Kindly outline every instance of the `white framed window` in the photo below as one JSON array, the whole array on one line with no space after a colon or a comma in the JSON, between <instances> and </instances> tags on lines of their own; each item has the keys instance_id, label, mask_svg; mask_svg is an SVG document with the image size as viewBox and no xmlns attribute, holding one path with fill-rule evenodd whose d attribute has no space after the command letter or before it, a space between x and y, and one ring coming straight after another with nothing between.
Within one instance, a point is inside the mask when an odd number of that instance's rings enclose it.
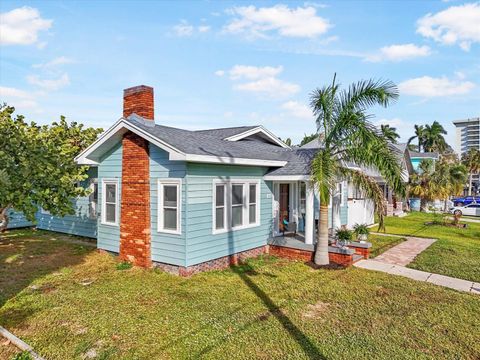
<instances>
[{"instance_id":1,"label":"white framed window","mask_svg":"<svg viewBox=\"0 0 480 360\"><path fill-rule=\"evenodd\" d=\"M118 183L118 179L102 179L102 211L101 222L106 225L119 226L119 202Z\"/></svg>"},{"instance_id":2,"label":"white framed window","mask_svg":"<svg viewBox=\"0 0 480 360\"><path fill-rule=\"evenodd\" d=\"M157 221L157 231L160 232L175 234L181 234L181 191L182 179L170 179L158 179L158 198Z\"/></svg>"},{"instance_id":3,"label":"white framed window","mask_svg":"<svg viewBox=\"0 0 480 360\"><path fill-rule=\"evenodd\" d=\"M241 180L232 180L228 181L218 180L214 180L213 185L213 193L212 214L213 218L212 225L212 232L213 234L252 227L260 225L260 180Z\"/></svg>"},{"instance_id":4,"label":"white framed window","mask_svg":"<svg viewBox=\"0 0 480 360\"><path fill-rule=\"evenodd\" d=\"M340 206L345 206L345 200L344 187L344 183L342 182L338 184L338 189L340 197Z\"/></svg>"},{"instance_id":5,"label":"white framed window","mask_svg":"<svg viewBox=\"0 0 480 360\"><path fill-rule=\"evenodd\" d=\"M219 183L214 185L214 197L213 201L214 205L214 231L220 230L218 231L224 230L227 222L227 210L226 206L227 184L223 183Z\"/></svg>"},{"instance_id":6,"label":"white framed window","mask_svg":"<svg viewBox=\"0 0 480 360\"><path fill-rule=\"evenodd\" d=\"M299 192L300 210L301 215L302 214L306 213L306 183L302 181L301 183L300 181Z\"/></svg>"},{"instance_id":7,"label":"white framed window","mask_svg":"<svg viewBox=\"0 0 480 360\"><path fill-rule=\"evenodd\" d=\"M97 218L98 198L98 182L96 178L92 178L90 184L90 188L91 192L89 196L89 216L92 220Z\"/></svg>"}]
</instances>

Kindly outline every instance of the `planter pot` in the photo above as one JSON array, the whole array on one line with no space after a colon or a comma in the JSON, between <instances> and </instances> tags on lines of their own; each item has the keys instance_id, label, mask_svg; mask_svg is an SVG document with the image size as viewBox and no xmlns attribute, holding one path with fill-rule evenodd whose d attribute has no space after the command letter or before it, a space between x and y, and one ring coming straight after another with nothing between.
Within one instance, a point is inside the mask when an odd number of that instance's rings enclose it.
<instances>
[{"instance_id":1,"label":"planter pot","mask_svg":"<svg viewBox=\"0 0 480 360\"><path fill-rule=\"evenodd\" d=\"M368 235L366 234L360 234L357 236L357 240L358 239L360 243L366 243L368 238Z\"/></svg>"},{"instance_id":2,"label":"planter pot","mask_svg":"<svg viewBox=\"0 0 480 360\"><path fill-rule=\"evenodd\" d=\"M340 248L344 249L347 248L350 243L348 240L336 240L336 245Z\"/></svg>"}]
</instances>

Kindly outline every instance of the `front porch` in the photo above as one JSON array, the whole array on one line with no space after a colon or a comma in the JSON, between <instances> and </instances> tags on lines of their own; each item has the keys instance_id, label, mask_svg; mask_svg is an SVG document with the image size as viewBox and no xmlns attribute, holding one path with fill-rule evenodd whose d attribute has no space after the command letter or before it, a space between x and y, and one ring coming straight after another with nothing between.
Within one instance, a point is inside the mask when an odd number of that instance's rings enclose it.
<instances>
[{"instance_id":1,"label":"front porch","mask_svg":"<svg viewBox=\"0 0 480 360\"><path fill-rule=\"evenodd\" d=\"M292 235L290 236L282 236L272 237L269 241L269 254L294 260L299 260L307 262L313 261L315 249L315 244L305 244L303 235ZM338 265L347 267L362 259L368 259L370 254L371 243L366 243L352 242L345 248L338 247L331 242L329 243L333 244L329 246L329 261Z\"/></svg>"}]
</instances>

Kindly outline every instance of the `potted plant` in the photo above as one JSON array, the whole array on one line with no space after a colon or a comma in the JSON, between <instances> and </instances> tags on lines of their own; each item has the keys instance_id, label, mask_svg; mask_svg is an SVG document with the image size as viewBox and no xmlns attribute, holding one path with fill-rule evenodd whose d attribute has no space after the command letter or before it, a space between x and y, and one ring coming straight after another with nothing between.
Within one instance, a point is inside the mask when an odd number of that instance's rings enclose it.
<instances>
[{"instance_id":1,"label":"potted plant","mask_svg":"<svg viewBox=\"0 0 480 360\"><path fill-rule=\"evenodd\" d=\"M343 229L340 229L336 230L336 238L337 246L344 248L349 244L352 239L352 233L350 230L342 228Z\"/></svg>"},{"instance_id":2,"label":"potted plant","mask_svg":"<svg viewBox=\"0 0 480 360\"><path fill-rule=\"evenodd\" d=\"M361 243L365 243L367 241L369 233L370 232L369 229L366 224L355 224L354 228L354 232L358 241Z\"/></svg>"}]
</instances>

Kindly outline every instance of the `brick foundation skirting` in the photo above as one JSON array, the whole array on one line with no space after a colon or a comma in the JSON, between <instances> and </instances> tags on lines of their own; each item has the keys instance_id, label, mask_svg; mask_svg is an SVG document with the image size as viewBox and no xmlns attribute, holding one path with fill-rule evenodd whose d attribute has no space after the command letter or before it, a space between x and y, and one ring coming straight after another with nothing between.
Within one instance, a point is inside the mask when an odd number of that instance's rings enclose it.
<instances>
[{"instance_id":1,"label":"brick foundation skirting","mask_svg":"<svg viewBox=\"0 0 480 360\"><path fill-rule=\"evenodd\" d=\"M153 262L153 266L161 269L169 273L186 277L205 271L218 270L223 270L232 265L238 265L248 258L252 258L268 253L268 245L259 247L227 256L222 257L198 264L186 267L179 266L157 262Z\"/></svg>"},{"instance_id":2,"label":"brick foundation skirting","mask_svg":"<svg viewBox=\"0 0 480 360\"><path fill-rule=\"evenodd\" d=\"M370 249L368 248L350 247L348 248L354 249L356 254L360 255L365 259L369 259Z\"/></svg>"},{"instance_id":3,"label":"brick foundation skirting","mask_svg":"<svg viewBox=\"0 0 480 360\"><path fill-rule=\"evenodd\" d=\"M314 257L314 252L312 251L296 249L278 246L270 245L269 248L269 254L276 256L293 260L298 260L306 262L313 261ZM329 252L329 258L330 262L343 266L347 267L353 265L353 256L349 254L343 254L333 253Z\"/></svg>"}]
</instances>

